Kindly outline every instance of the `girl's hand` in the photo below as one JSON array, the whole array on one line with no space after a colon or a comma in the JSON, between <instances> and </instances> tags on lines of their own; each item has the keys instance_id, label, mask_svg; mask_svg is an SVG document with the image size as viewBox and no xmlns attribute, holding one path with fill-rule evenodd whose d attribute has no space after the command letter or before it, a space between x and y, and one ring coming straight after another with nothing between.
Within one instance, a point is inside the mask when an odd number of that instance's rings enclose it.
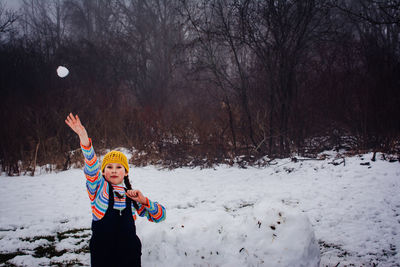
<instances>
[{"instance_id":1,"label":"girl's hand","mask_svg":"<svg viewBox=\"0 0 400 267\"><path fill-rule=\"evenodd\" d=\"M147 198L143 196L143 194L138 190L127 190L126 195L133 200L138 202L143 205L147 205Z\"/></svg>"},{"instance_id":2,"label":"girl's hand","mask_svg":"<svg viewBox=\"0 0 400 267\"><path fill-rule=\"evenodd\" d=\"M71 112L67 117L65 121L68 126L78 135L83 146L88 146L91 144L90 143L86 130L82 124L77 114L74 118L74 116Z\"/></svg>"}]
</instances>

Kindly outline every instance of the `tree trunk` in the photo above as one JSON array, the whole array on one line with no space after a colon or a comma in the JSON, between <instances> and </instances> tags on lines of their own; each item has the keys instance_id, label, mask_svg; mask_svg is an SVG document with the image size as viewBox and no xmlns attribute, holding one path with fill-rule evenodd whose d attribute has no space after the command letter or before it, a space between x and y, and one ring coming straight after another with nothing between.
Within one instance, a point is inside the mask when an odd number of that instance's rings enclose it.
<instances>
[{"instance_id":1,"label":"tree trunk","mask_svg":"<svg viewBox=\"0 0 400 267\"><path fill-rule=\"evenodd\" d=\"M35 153L33 163L32 169L31 176L34 176L37 162L37 156L40 143L40 138L37 144L35 149Z\"/></svg>"}]
</instances>

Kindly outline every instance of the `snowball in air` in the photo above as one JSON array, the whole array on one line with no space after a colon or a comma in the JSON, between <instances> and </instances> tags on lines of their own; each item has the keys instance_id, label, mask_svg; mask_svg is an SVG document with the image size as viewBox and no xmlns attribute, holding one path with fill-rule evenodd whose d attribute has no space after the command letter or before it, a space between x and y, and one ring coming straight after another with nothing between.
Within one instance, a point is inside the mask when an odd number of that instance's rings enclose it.
<instances>
[{"instance_id":1,"label":"snowball in air","mask_svg":"<svg viewBox=\"0 0 400 267\"><path fill-rule=\"evenodd\" d=\"M57 75L62 78L66 77L69 73L69 71L66 67L62 66L59 66L57 69Z\"/></svg>"}]
</instances>

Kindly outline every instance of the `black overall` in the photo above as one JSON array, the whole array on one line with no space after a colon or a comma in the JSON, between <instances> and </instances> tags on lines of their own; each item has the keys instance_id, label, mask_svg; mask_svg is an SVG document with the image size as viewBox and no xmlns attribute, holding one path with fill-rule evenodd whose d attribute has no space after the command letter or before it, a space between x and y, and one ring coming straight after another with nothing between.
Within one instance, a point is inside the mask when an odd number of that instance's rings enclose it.
<instances>
[{"instance_id":1,"label":"black overall","mask_svg":"<svg viewBox=\"0 0 400 267\"><path fill-rule=\"evenodd\" d=\"M126 208L121 212L113 208L114 204L114 196L111 184L109 184L109 201L107 210L103 218L97 221L92 221L92 237L90 241L91 265L93 267L134 267L141 266L141 243L136 234L135 222L132 216L131 199L126 196Z\"/></svg>"}]
</instances>

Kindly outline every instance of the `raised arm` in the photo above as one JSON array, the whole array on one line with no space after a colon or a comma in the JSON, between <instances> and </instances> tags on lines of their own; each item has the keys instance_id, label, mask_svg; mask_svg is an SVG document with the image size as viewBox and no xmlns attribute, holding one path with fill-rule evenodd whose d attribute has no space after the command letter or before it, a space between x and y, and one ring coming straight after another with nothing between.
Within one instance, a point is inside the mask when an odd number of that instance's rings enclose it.
<instances>
[{"instance_id":1,"label":"raised arm","mask_svg":"<svg viewBox=\"0 0 400 267\"><path fill-rule=\"evenodd\" d=\"M91 141L88 136L87 132L85 128L82 124L78 116L71 113L67 116L65 121L68 126L78 135L81 143L81 147L85 160L85 166L84 170L85 176L87 180L86 184L89 197L92 202L92 204L95 199L101 186L100 164L92 145Z\"/></svg>"},{"instance_id":2,"label":"raised arm","mask_svg":"<svg viewBox=\"0 0 400 267\"><path fill-rule=\"evenodd\" d=\"M87 132L85 128L81 123L80 119L79 119L78 115L76 115L74 116L71 112L67 117L65 121L68 126L77 134L80 139L81 144L86 147L90 145L90 143Z\"/></svg>"}]
</instances>

